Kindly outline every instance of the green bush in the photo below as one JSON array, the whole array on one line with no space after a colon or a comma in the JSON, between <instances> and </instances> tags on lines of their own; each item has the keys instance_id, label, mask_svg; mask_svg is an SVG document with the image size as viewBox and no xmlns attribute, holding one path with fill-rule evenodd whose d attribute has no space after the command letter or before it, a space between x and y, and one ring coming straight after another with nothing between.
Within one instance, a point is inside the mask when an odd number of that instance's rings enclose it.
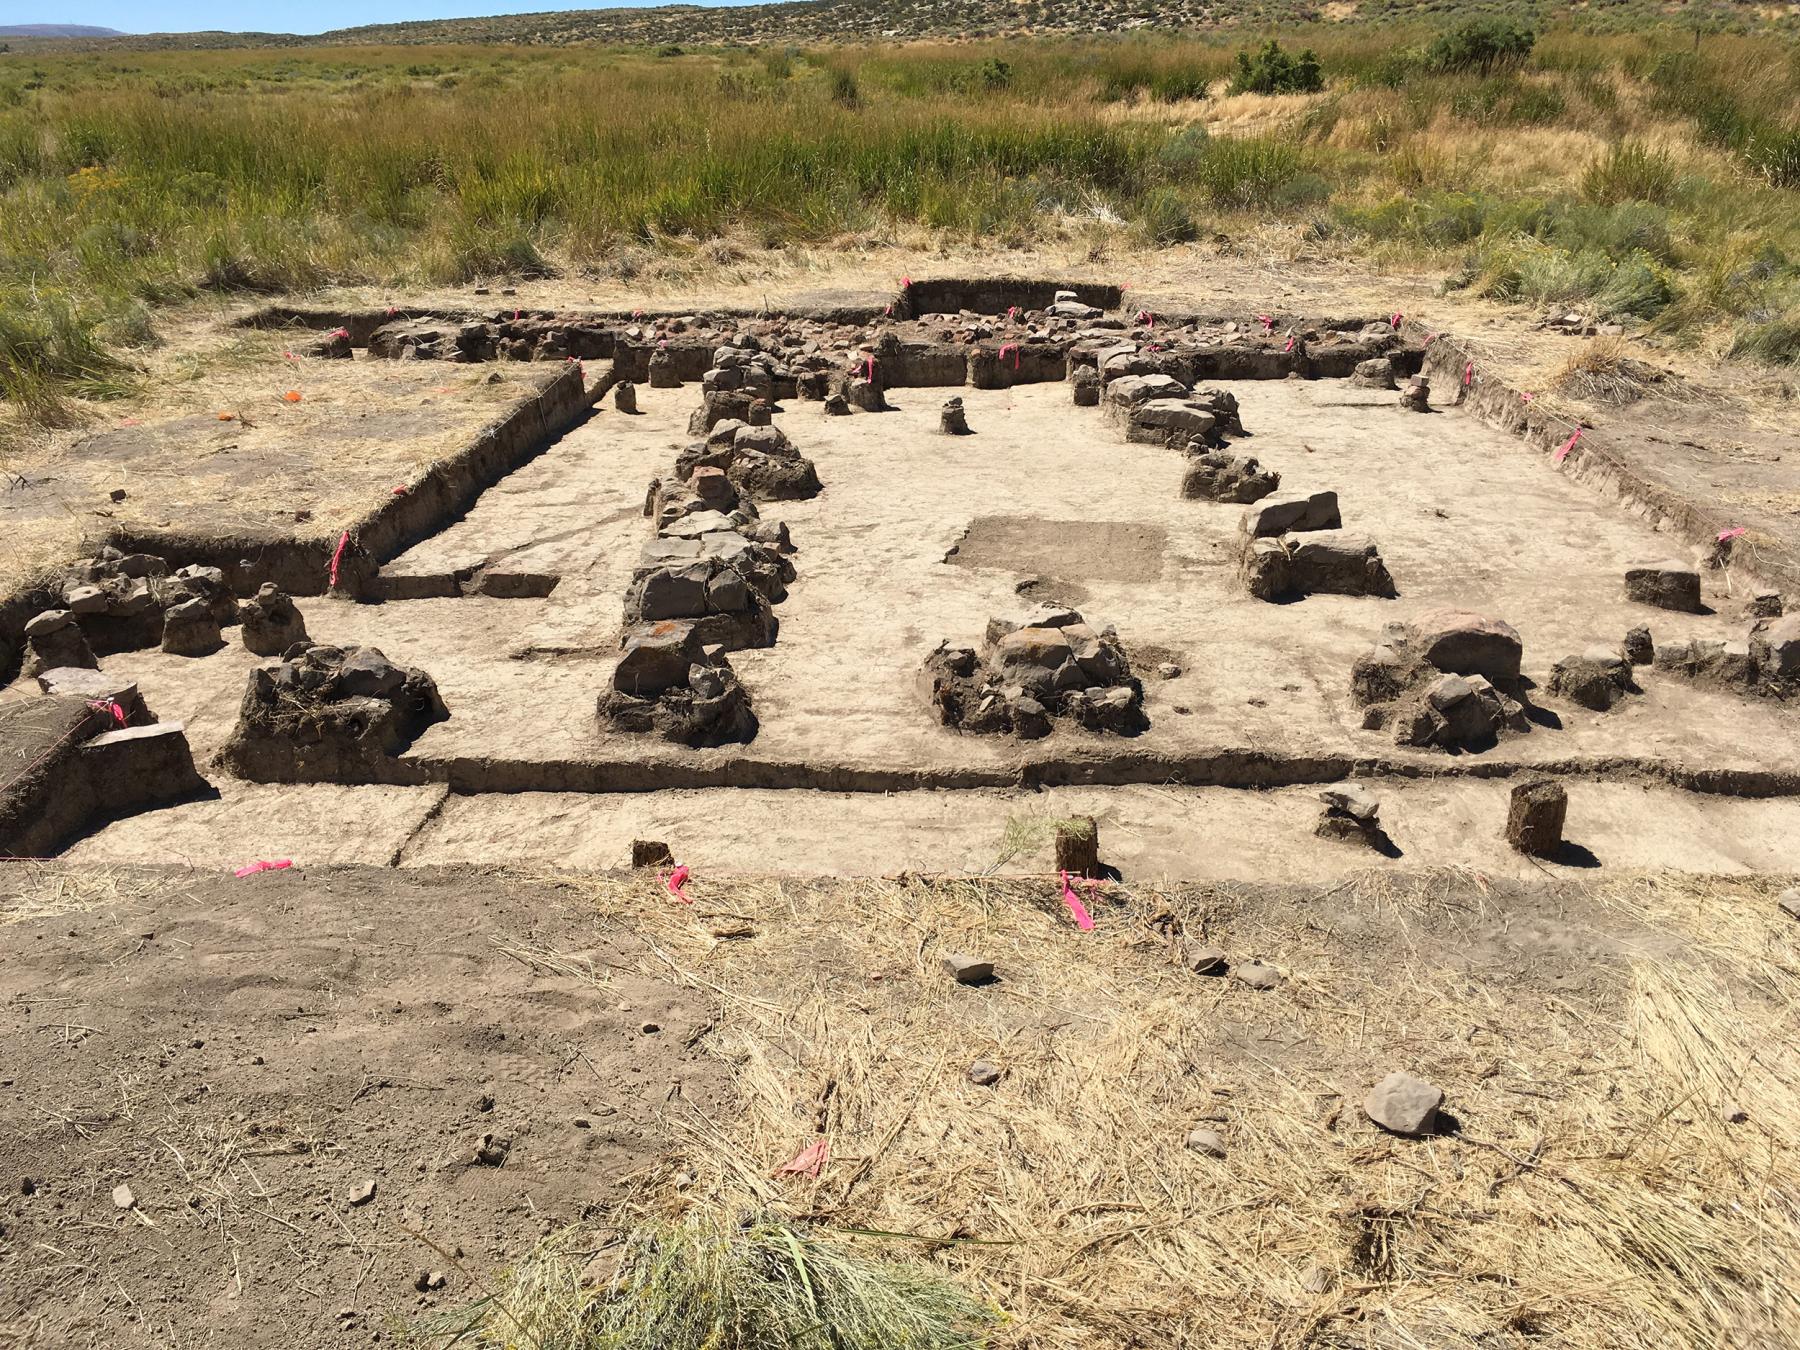
<instances>
[{"instance_id":1,"label":"green bush","mask_svg":"<svg viewBox=\"0 0 1800 1350\"><path fill-rule=\"evenodd\" d=\"M1654 150L1634 142L1621 142L1590 164L1583 177L1582 194L1592 202L1608 205L1629 201L1667 203L1675 197L1678 177L1674 162L1666 152Z\"/></svg>"},{"instance_id":2,"label":"green bush","mask_svg":"<svg viewBox=\"0 0 1800 1350\"><path fill-rule=\"evenodd\" d=\"M1236 67L1228 90L1230 94L1269 94L1317 92L1323 88L1324 81L1319 61L1312 49L1306 49L1296 58L1285 52L1272 38L1253 58L1248 53L1239 52L1236 58Z\"/></svg>"},{"instance_id":3,"label":"green bush","mask_svg":"<svg viewBox=\"0 0 1800 1350\"><path fill-rule=\"evenodd\" d=\"M1744 150L1744 157L1749 166L1775 188L1800 188L1800 129L1769 133L1753 138Z\"/></svg>"},{"instance_id":4,"label":"green bush","mask_svg":"<svg viewBox=\"0 0 1800 1350\"><path fill-rule=\"evenodd\" d=\"M1012 83L1012 68L1007 62L997 57L989 57L981 66L978 73L981 84L988 90L993 91L1007 88Z\"/></svg>"},{"instance_id":5,"label":"green bush","mask_svg":"<svg viewBox=\"0 0 1800 1350\"><path fill-rule=\"evenodd\" d=\"M854 109L861 105L860 89L855 76L848 68L836 67L830 72L829 83L829 90L832 101L847 109Z\"/></svg>"},{"instance_id":6,"label":"green bush","mask_svg":"<svg viewBox=\"0 0 1800 1350\"><path fill-rule=\"evenodd\" d=\"M1484 78L1495 71L1523 65L1535 44L1534 30L1513 21L1494 17L1483 17L1471 20L1438 37L1427 50L1426 63L1431 69L1445 73L1479 72Z\"/></svg>"}]
</instances>

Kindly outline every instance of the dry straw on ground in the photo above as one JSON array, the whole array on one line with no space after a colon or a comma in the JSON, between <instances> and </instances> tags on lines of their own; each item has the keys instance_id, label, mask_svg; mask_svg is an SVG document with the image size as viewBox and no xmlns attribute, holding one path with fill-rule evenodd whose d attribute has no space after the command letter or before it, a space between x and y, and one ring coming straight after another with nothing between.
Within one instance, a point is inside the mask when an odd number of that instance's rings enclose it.
<instances>
[{"instance_id":1,"label":"dry straw on ground","mask_svg":"<svg viewBox=\"0 0 1800 1350\"><path fill-rule=\"evenodd\" d=\"M649 942L647 966L717 999L719 1023L704 1043L732 1066L743 1110L697 1130L643 1199L664 1211L779 1213L826 1239L924 1263L1003 1311L994 1346L1207 1345L1636 1347L1791 1344L1800 1333L1800 1067L1793 1052L1799 973L1792 928L1761 883L1656 875L1532 893L1455 872L1393 880L1374 872L1321 893L1226 887L1106 891L1095 933L1077 932L1046 881L690 882L691 910L647 876L586 881L599 914ZM1444 1087L1457 1132L1418 1142L1383 1134L1359 1110L1368 1086L1397 1067ZM1271 993L1189 973L1176 958L1182 936L1276 963L1285 978ZM985 990L954 985L937 964L953 949L995 959L1002 979ZM777 1169L820 1136L828 1157L816 1180ZM1204 1121L1227 1140L1222 1161L1184 1148L1186 1132ZM1005 1069L997 1086L974 1086L964 1072L978 1058Z\"/></svg>"}]
</instances>

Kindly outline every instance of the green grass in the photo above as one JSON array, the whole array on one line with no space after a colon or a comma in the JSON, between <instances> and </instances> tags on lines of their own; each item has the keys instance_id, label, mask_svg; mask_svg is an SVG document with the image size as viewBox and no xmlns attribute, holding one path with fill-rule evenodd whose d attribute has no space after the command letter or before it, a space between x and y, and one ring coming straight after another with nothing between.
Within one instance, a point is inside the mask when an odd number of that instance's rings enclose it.
<instances>
[{"instance_id":1,"label":"green grass","mask_svg":"<svg viewBox=\"0 0 1800 1350\"><path fill-rule=\"evenodd\" d=\"M472 1310L440 1319L442 1332L462 1332L461 1344L486 1347L532 1346L536 1350L903 1350L982 1350L994 1313L925 1267L884 1261L768 1215L747 1215L735 1222L702 1214L637 1230L628 1236L615 1273L599 1289L583 1282L585 1235L573 1229L549 1240L524 1261L492 1296Z\"/></svg>"},{"instance_id":2,"label":"green grass","mask_svg":"<svg viewBox=\"0 0 1800 1350\"><path fill-rule=\"evenodd\" d=\"M66 416L68 400L122 392L131 348L152 342L157 308L205 293L294 293L340 282L398 288L495 276L607 275L650 250L745 234L760 244L819 243L918 230L981 245L1117 231L1122 242L1165 245L1281 220L1332 246L1463 270L1491 294L1652 317L1691 338L1732 331L1746 360L1791 350L1783 340L1746 337L1800 306L1800 64L1777 38L1711 36L1697 52L1683 34L1543 32L1527 60L1459 73L1433 69L1431 26L1320 25L1283 34L1291 50L1314 49L1327 89L1244 132L1202 129L1248 41L1242 34L746 50L426 47L5 54L0 74L0 399L37 422ZM1494 137L1565 134L1612 146L1520 183L1486 169ZM1664 147L1672 124L1692 149Z\"/></svg>"}]
</instances>

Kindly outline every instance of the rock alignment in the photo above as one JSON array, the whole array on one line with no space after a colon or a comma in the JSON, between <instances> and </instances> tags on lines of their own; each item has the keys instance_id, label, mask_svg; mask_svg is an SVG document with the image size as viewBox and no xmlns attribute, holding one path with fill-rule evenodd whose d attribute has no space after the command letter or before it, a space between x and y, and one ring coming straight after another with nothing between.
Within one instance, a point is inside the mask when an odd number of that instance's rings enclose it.
<instances>
[{"instance_id":1,"label":"rock alignment","mask_svg":"<svg viewBox=\"0 0 1800 1350\"><path fill-rule=\"evenodd\" d=\"M1700 638L1652 644L1647 631L1641 641L1658 673L1722 687L1737 692L1785 699L1800 695L1800 611L1773 619L1761 618L1754 623L1744 639L1730 640Z\"/></svg>"},{"instance_id":2,"label":"rock alignment","mask_svg":"<svg viewBox=\"0 0 1800 1350\"><path fill-rule=\"evenodd\" d=\"M1702 613L1700 574L1696 567L1672 560L1632 564L1624 574L1626 596L1628 600L1678 612Z\"/></svg>"},{"instance_id":3,"label":"rock alignment","mask_svg":"<svg viewBox=\"0 0 1800 1350\"><path fill-rule=\"evenodd\" d=\"M428 727L450 717L433 680L424 671L395 665L377 648L307 643L297 644L276 667L252 670L236 727L221 755L222 761L242 778L271 782L322 781L352 783L390 780L389 764Z\"/></svg>"},{"instance_id":4,"label":"rock alignment","mask_svg":"<svg viewBox=\"0 0 1800 1350\"><path fill-rule=\"evenodd\" d=\"M1458 751L1489 749L1504 732L1529 730L1524 704L1517 697L1522 644L1515 629L1502 621L1462 611L1441 610L1424 613L1412 624L1387 624L1375 646L1352 665L1352 700L1364 709L1365 729L1392 729L1397 745Z\"/></svg>"},{"instance_id":5,"label":"rock alignment","mask_svg":"<svg viewBox=\"0 0 1800 1350\"><path fill-rule=\"evenodd\" d=\"M1551 692L1594 711L1608 711L1629 694L1639 692L1633 674L1633 665L1619 650L1596 646L1561 659L1553 666L1549 686Z\"/></svg>"},{"instance_id":6,"label":"rock alignment","mask_svg":"<svg viewBox=\"0 0 1800 1350\"><path fill-rule=\"evenodd\" d=\"M1219 446L1227 435L1244 435L1236 397L1223 390L1207 389L1194 392L1169 374L1152 373L1123 375L1108 382L1101 402L1106 418L1122 428L1128 441L1184 448L1197 440L1208 446Z\"/></svg>"},{"instance_id":7,"label":"rock alignment","mask_svg":"<svg viewBox=\"0 0 1800 1350\"><path fill-rule=\"evenodd\" d=\"M1053 718L1063 717L1091 731L1130 735L1147 728L1141 687L1111 626L1096 631L1077 611L1046 605L1017 619L990 619L983 650L942 644L926 659L923 676L929 700L943 725L978 734L1014 734L1024 739L1040 738L1053 730Z\"/></svg>"}]
</instances>

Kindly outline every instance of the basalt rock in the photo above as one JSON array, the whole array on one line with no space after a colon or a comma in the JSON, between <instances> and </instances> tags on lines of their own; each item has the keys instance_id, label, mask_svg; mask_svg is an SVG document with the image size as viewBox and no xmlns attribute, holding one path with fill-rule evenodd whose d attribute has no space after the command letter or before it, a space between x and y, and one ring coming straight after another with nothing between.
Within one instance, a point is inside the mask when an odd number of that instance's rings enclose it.
<instances>
[{"instance_id":1,"label":"basalt rock","mask_svg":"<svg viewBox=\"0 0 1800 1350\"><path fill-rule=\"evenodd\" d=\"M1637 691L1630 663L1615 650L1604 647L1593 647L1579 654L1563 658L1554 665L1549 683L1550 691L1594 711L1606 712L1627 695Z\"/></svg>"},{"instance_id":2,"label":"basalt rock","mask_svg":"<svg viewBox=\"0 0 1800 1350\"><path fill-rule=\"evenodd\" d=\"M1561 850L1567 810L1567 793L1562 784L1547 779L1518 784L1512 789L1505 835L1510 845L1519 852L1538 857L1553 857Z\"/></svg>"},{"instance_id":3,"label":"basalt rock","mask_svg":"<svg viewBox=\"0 0 1800 1350\"><path fill-rule=\"evenodd\" d=\"M1099 372L1095 368L1088 366L1071 367L1069 378L1072 395L1072 400L1075 406L1094 407L1099 405L1102 391Z\"/></svg>"},{"instance_id":4,"label":"basalt rock","mask_svg":"<svg viewBox=\"0 0 1800 1350\"><path fill-rule=\"evenodd\" d=\"M847 397L842 392L834 392L826 396L823 400L821 410L824 415L831 416L848 416L852 411Z\"/></svg>"},{"instance_id":5,"label":"basalt rock","mask_svg":"<svg viewBox=\"0 0 1800 1350\"><path fill-rule=\"evenodd\" d=\"M1699 570L1689 565L1672 561L1633 564L1625 571L1625 591L1627 600L1682 612L1700 612L1702 608Z\"/></svg>"},{"instance_id":6,"label":"basalt rock","mask_svg":"<svg viewBox=\"0 0 1800 1350\"><path fill-rule=\"evenodd\" d=\"M1142 689L1112 628L1096 631L1073 611L1045 608L1019 621L997 618L989 622L984 652L942 644L925 661L923 681L929 700L944 725L979 734L1014 733L1027 740L1048 734L1056 717L1066 718L1091 731L1133 735L1149 725L1142 708Z\"/></svg>"},{"instance_id":7,"label":"basalt rock","mask_svg":"<svg viewBox=\"0 0 1800 1350\"><path fill-rule=\"evenodd\" d=\"M1353 387L1383 390L1391 390L1396 387L1391 359L1384 357L1375 357L1358 362L1353 371L1350 382Z\"/></svg>"},{"instance_id":8,"label":"basalt rock","mask_svg":"<svg viewBox=\"0 0 1800 1350\"><path fill-rule=\"evenodd\" d=\"M1337 494L1331 491L1319 491L1304 497L1294 497L1262 502L1244 513L1240 523L1241 531L1250 538L1278 536L1292 532L1338 530L1342 525Z\"/></svg>"},{"instance_id":9,"label":"basalt rock","mask_svg":"<svg viewBox=\"0 0 1800 1350\"><path fill-rule=\"evenodd\" d=\"M1398 592L1373 540L1339 531L1328 530L1297 536L1248 538L1239 569L1250 595L1270 602L1313 594L1334 594L1393 598Z\"/></svg>"},{"instance_id":10,"label":"basalt rock","mask_svg":"<svg viewBox=\"0 0 1800 1350\"><path fill-rule=\"evenodd\" d=\"M959 397L952 397L943 404L940 413L940 433L948 435L967 435L971 434L967 420L963 400Z\"/></svg>"},{"instance_id":11,"label":"basalt rock","mask_svg":"<svg viewBox=\"0 0 1800 1350\"><path fill-rule=\"evenodd\" d=\"M735 674L721 646L704 642L698 624L674 620L640 626L627 632L622 655L609 688L598 698L597 711L601 721L614 729L639 734L650 733L692 748L749 742L758 730L748 695Z\"/></svg>"},{"instance_id":12,"label":"basalt rock","mask_svg":"<svg viewBox=\"0 0 1800 1350\"><path fill-rule=\"evenodd\" d=\"M165 610L161 649L168 654L188 656L205 656L223 647L220 625L203 599L194 598L179 602Z\"/></svg>"},{"instance_id":13,"label":"basalt rock","mask_svg":"<svg viewBox=\"0 0 1800 1350\"><path fill-rule=\"evenodd\" d=\"M450 716L431 677L420 670L396 666L373 647L305 645L275 667L252 670L236 727L220 756L223 763L243 778L269 782L376 782L397 780L393 762L427 727Z\"/></svg>"},{"instance_id":14,"label":"basalt rock","mask_svg":"<svg viewBox=\"0 0 1800 1350\"><path fill-rule=\"evenodd\" d=\"M630 381L621 381L614 385L612 393L615 410L626 415L639 415L636 384Z\"/></svg>"},{"instance_id":15,"label":"basalt rock","mask_svg":"<svg viewBox=\"0 0 1800 1350\"><path fill-rule=\"evenodd\" d=\"M659 348L650 355L647 365L648 384L653 388L679 388L681 383L674 360L666 349Z\"/></svg>"},{"instance_id":16,"label":"basalt rock","mask_svg":"<svg viewBox=\"0 0 1800 1350\"><path fill-rule=\"evenodd\" d=\"M95 669L98 663L74 615L68 610L44 611L27 622L24 629L26 644L22 672L28 678L61 667Z\"/></svg>"},{"instance_id":17,"label":"basalt rock","mask_svg":"<svg viewBox=\"0 0 1800 1350\"><path fill-rule=\"evenodd\" d=\"M1226 451L1208 449L1204 440L1194 440L1187 445L1190 464L1183 478L1182 493L1183 498L1236 503L1256 502L1276 490L1280 481L1280 473L1263 469L1254 457L1235 456Z\"/></svg>"},{"instance_id":18,"label":"basalt rock","mask_svg":"<svg viewBox=\"0 0 1800 1350\"><path fill-rule=\"evenodd\" d=\"M1421 374L1411 378L1400 394L1399 406L1404 410L1420 413L1429 413L1431 409L1429 400L1430 396L1429 380Z\"/></svg>"},{"instance_id":19,"label":"basalt rock","mask_svg":"<svg viewBox=\"0 0 1800 1350\"><path fill-rule=\"evenodd\" d=\"M240 636L246 649L260 656L280 656L294 645L308 641L304 620L292 598L272 583L265 583L254 596L240 605Z\"/></svg>"},{"instance_id":20,"label":"basalt rock","mask_svg":"<svg viewBox=\"0 0 1800 1350\"><path fill-rule=\"evenodd\" d=\"M1388 848L1390 842L1379 820L1380 801L1371 791L1358 785L1324 789L1320 794L1323 810L1314 831L1320 837L1360 844L1379 849Z\"/></svg>"}]
</instances>

